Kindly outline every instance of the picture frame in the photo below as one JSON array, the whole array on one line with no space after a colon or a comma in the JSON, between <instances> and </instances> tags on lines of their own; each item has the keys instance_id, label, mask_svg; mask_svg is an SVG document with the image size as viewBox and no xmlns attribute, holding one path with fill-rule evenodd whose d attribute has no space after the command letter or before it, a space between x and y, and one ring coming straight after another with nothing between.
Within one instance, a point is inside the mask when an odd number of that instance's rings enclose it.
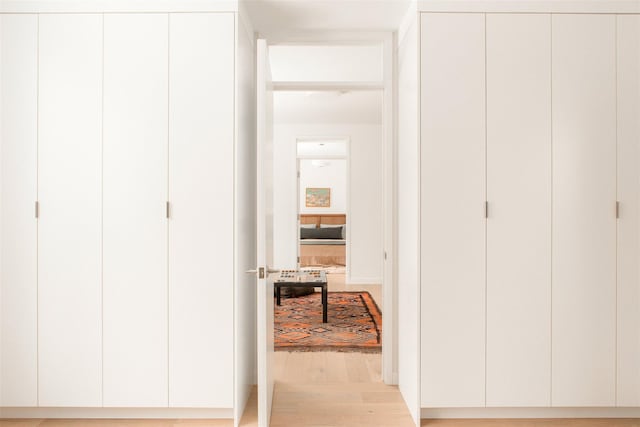
<instances>
[{"instance_id":1,"label":"picture frame","mask_svg":"<svg viewBox=\"0 0 640 427\"><path fill-rule=\"evenodd\" d=\"M331 188L311 188L307 187L305 193L305 206L312 208L329 208L331 205Z\"/></svg>"}]
</instances>

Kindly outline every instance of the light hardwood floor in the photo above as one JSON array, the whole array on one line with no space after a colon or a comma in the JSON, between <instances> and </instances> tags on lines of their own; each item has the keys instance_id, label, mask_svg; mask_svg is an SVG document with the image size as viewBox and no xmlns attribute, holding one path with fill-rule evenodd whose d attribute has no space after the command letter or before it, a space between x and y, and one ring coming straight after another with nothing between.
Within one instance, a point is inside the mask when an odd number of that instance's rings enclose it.
<instances>
[{"instance_id":1,"label":"light hardwood floor","mask_svg":"<svg viewBox=\"0 0 640 427\"><path fill-rule=\"evenodd\" d=\"M319 352L307 353L293 353L277 352L276 357L276 380L271 427L296 426L351 426L355 427L374 426L412 426L410 417L397 387L384 385L380 379L380 355L367 354ZM249 403L241 423L242 427L253 427L257 425L255 394Z\"/></svg>"}]
</instances>

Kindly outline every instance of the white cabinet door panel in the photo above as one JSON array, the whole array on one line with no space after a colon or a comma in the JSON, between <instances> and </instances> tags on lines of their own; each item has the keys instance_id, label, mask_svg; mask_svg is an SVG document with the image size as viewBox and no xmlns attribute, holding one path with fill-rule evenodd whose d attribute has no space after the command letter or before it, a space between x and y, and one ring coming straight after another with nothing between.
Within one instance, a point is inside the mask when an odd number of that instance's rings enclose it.
<instances>
[{"instance_id":1,"label":"white cabinet door panel","mask_svg":"<svg viewBox=\"0 0 640 427\"><path fill-rule=\"evenodd\" d=\"M168 405L167 228L165 205L167 200L168 104L168 16L164 14L105 14L104 128L104 405L119 407L159 407Z\"/></svg>"},{"instance_id":2,"label":"white cabinet door panel","mask_svg":"<svg viewBox=\"0 0 640 427\"><path fill-rule=\"evenodd\" d=\"M487 226L487 406L550 406L551 302L551 16L542 14L528 15L487 14L487 194L490 208Z\"/></svg>"},{"instance_id":3,"label":"white cabinet door panel","mask_svg":"<svg viewBox=\"0 0 640 427\"><path fill-rule=\"evenodd\" d=\"M0 271L0 406L37 406L37 222L34 212L34 204L37 199L37 107L38 15L0 15L0 148L1 152L0 205L1 228Z\"/></svg>"},{"instance_id":4,"label":"white cabinet door panel","mask_svg":"<svg viewBox=\"0 0 640 427\"><path fill-rule=\"evenodd\" d=\"M169 195L171 202L171 217L169 222L169 404L173 407L233 407L233 402L233 334L233 294L234 236L233 232L234 208L234 20L233 14L171 14L170 19L170 84Z\"/></svg>"},{"instance_id":5,"label":"white cabinet door panel","mask_svg":"<svg viewBox=\"0 0 640 427\"><path fill-rule=\"evenodd\" d=\"M39 111L38 188L40 204L40 216L38 225L39 335L39 406L100 406L102 402L102 373L101 224L102 74L102 41L103 19L101 15L59 15L40 15L39 38Z\"/></svg>"},{"instance_id":6,"label":"white cabinet door panel","mask_svg":"<svg viewBox=\"0 0 640 427\"><path fill-rule=\"evenodd\" d=\"M618 199L620 203L620 216L618 222L618 320L617 406L640 406L640 167L640 15L617 16L618 35L617 39L618 125Z\"/></svg>"},{"instance_id":7,"label":"white cabinet door panel","mask_svg":"<svg viewBox=\"0 0 640 427\"><path fill-rule=\"evenodd\" d=\"M427 407L476 407L485 405L485 243L486 221L484 214L485 186L485 19L483 14L422 14L421 31L421 301L422 406Z\"/></svg>"},{"instance_id":8,"label":"white cabinet door panel","mask_svg":"<svg viewBox=\"0 0 640 427\"><path fill-rule=\"evenodd\" d=\"M616 374L616 221L615 217L616 181L616 45L615 15L554 15L552 19L553 109L553 201L552 334L552 402L554 406L610 406L615 404Z\"/></svg>"}]
</instances>

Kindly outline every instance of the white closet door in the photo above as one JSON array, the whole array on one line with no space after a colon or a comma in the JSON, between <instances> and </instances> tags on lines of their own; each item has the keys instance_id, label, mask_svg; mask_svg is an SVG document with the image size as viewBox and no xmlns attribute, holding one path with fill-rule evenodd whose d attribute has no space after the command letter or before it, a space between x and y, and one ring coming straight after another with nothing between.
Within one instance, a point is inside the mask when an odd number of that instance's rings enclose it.
<instances>
[{"instance_id":1,"label":"white closet door","mask_svg":"<svg viewBox=\"0 0 640 427\"><path fill-rule=\"evenodd\" d=\"M169 401L171 407L233 407L233 401L233 314L233 301L234 227L234 18L232 14L171 14L170 19L170 86L169 189L171 204L169 227Z\"/></svg>"},{"instance_id":2,"label":"white closet door","mask_svg":"<svg viewBox=\"0 0 640 427\"><path fill-rule=\"evenodd\" d=\"M422 401L423 407L476 407L485 405L485 243L486 221L484 213L485 191L485 20L484 14L423 14L421 26L421 291Z\"/></svg>"},{"instance_id":3,"label":"white closet door","mask_svg":"<svg viewBox=\"0 0 640 427\"><path fill-rule=\"evenodd\" d=\"M166 208L167 195L168 109L168 14L105 14L104 130L104 406L160 407L168 405L167 229Z\"/></svg>"},{"instance_id":4,"label":"white closet door","mask_svg":"<svg viewBox=\"0 0 640 427\"><path fill-rule=\"evenodd\" d=\"M617 48L618 118L618 199L620 203L620 216L618 222L618 338L617 402L618 406L640 406L640 202L640 15L617 16L618 44Z\"/></svg>"},{"instance_id":5,"label":"white closet door","mask_svg":"<svg viewBox=\"0 0 640 427\"><path fill-rule=\"evenodd\" d=\"M37 222L34 212L34 204L37 199L37 103L38 15L0 15L0 162L0 215L1 219L0 278L0 406L37 406Z\"/></svg>"},{"instance_id":6,"label":"white closet door","mask_svg":"<svg viewBox=\"0 0 640 427\"><path fill-rule=\"evenodd\" d=\"M615 15L554 15L552 19L553 55L553 185L552 350L552 405L557 406L610 406L615 404L616 380L616 220L615 216L616 182L616 45Z\"/></svg>"},{"instance_id":7,"label":"white closet door","mask_svg":"<svg viewBox=\"0 0 640 427\"><path fill-rule=\"evenodd\" d=\"M38 226L39 334L39 406L98 406L102 405L101 382L102 365L101 232L102 67L102 43L103 19L101 15L40 15L39 40L39 113L38 184L40 215Z\"/></svg>"},{"instance_id":8,"label":"white closet door","mask_svg":"<svg viewBox=\"0 0 640 427\"><path fill-rule=\"evenodd\" d=\"M487 192L489 204L489 218L487 224L487 406L550 406L551 297L551 15L501 14L487 15Z\"/></svg>"}]
</instances>

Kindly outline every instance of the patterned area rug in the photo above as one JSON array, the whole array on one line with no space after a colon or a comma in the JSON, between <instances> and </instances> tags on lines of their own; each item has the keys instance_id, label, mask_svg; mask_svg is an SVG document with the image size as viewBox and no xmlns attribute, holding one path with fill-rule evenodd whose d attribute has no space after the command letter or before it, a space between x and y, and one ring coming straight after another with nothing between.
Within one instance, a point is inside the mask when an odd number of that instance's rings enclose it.
<instances>
[{"instance_id":1,"label":"patterned area rug","mask_svg":"<svg viewBox=\"0 0 640 427\"><path fill-rule=\"evenodd\" d=\"M282 298L282 306L275 306L275 351L331 351L376 353L381 351L382 316L380 310L371 296L368 292L328 292L328 323L322 323L322 308L320 291L310 295L294 298Z\"/></svg>"}]
</instances>

